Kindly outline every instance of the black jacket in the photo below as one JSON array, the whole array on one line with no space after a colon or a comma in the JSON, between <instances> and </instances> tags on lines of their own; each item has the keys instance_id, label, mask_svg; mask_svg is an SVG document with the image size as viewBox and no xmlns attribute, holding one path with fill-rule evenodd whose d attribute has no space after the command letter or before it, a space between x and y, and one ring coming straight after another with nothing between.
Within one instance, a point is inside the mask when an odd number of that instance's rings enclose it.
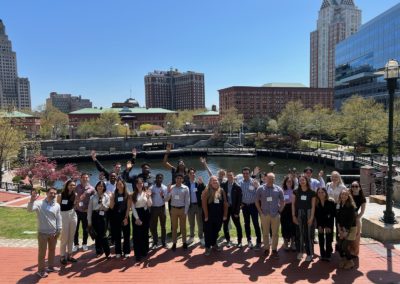
<instances>
[{"instance_id":1,"label":"black jacket","mask_svg":"<svg viewBox=\"0 0 400 284\"><path fill-rule=\"evenodd\" d=\"M203 190L204 192L205 187L204 183L200 184L196 182L195 181L195 186L197 189L196 195L197 199L197 204L200 208L202 205L201 197ZM190 180L185 180L183 184L189 188L189 191L191 197L190 188Z\"/></svg>"},{"instance_id":2,"label":"black jacket","mask_svg":"<svg viewBox=\"0 0 400 284\"><path fill-rule=\"evenodd\" d=\"M317 227L328 228L329 228L333 229L334 225L334 220L336 213L335 203L331 200L326 200L323 207L319 202L316 206L315 212L315 216L317 223Z\"/></svg>"},{"instance_id":3,"label":"black jacket","mask_svg":"<svg viewBox=\"0 0 400 284\"><path fill-rule=\"evenodd\" d=\"M232 186L232 193L231 191L232 197L231 195L232 203L231 210L232 214L237 215L239 215L242 202L242 191L240 186L235 182L234 182ZM228 194L228 181L224 181L226 182L221 183L221 187L225 192L226 195L229 201Z\"/></svg>"},{"instance_id":4,"label":"black jacket","mask_svg":"<svg viewBox=\"0 0 400 284\"><path fill-rule=\"evenodd\" d=\"M345 228L346 230L350 230L351 227L355 227L356 225L356 215L355 208L352 206L340 206L336 213L337 222L340 226Z\"/></svg>"}]
</instances>

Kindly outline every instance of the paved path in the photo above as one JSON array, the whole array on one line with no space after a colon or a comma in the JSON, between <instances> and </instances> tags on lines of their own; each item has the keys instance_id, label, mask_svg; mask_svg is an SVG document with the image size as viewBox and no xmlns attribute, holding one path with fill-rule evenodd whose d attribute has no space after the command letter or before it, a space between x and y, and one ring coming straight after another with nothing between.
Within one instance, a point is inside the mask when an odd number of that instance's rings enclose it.
<instances>
[{"instance_id":1,"label":"paved path","mask_svg":"<svg viewBox=\"0 0 400 284\"><path fill-rule=\"evenodd\" d=\"M123 282L138 283L242 283L250 282L293 283L400 283L400 253L389 246L385 248L381 243L372 242L361 245L360 259L357 268L347 271L337 268L339 259L336 253L330 263L320 262L316 257L312 263L297 262L295 253L280 250L280 260L261 257L262 253L244 249L226 249L222 252L215 252L209 257L204 256L203 250L192 245L186 253L179 247L175 253L169 250L160 249L156 251L152 251L148 259L140 263L135 263L133 257L127 260L117 259L105 260L101 258L97 259L92 251L76 254L80 262L62 268L60 272L51 274L47 279L39 279L35 274L36 270L37 252L35 248L10 248L0 247L0 267L1 283L75 283L119 283Z\"/></svg>"}]
</instances>

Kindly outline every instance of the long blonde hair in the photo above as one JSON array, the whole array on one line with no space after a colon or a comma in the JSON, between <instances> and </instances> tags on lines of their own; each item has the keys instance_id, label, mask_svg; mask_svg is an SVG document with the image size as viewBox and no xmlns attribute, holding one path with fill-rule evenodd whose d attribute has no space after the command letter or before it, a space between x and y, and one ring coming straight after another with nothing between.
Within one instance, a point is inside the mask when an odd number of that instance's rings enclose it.
<instances>
[{"instance_id":1,"label":"long blonde hair","mask_svg":"<svg viewBox=\"0 0 400 284\"><path fill-rule=\"evenodd\" d=\"M337 171L332 171L331 174L331 182L333 182L332 180L332 176L335 175L337 175L339 179L338 185L344 185L344 183L339 172Z\"/></svg>"},{"instance_id":2,"label":"long blonde hair","mask_svg":"<svg viewBox=\"0 0 400 284\"><path fill-rule=\"evenodd\" d=\"M223 197L222 189L219 184L218 179L216 176L211 176L208 183L207 188L206 186L205 191L207 195L207 202L208 204L213 203L215 199L220 199L222 195ZM218 184L218 189L214 189L211 184L212 180L215 180Z\"/></svg>"}]
</instances>

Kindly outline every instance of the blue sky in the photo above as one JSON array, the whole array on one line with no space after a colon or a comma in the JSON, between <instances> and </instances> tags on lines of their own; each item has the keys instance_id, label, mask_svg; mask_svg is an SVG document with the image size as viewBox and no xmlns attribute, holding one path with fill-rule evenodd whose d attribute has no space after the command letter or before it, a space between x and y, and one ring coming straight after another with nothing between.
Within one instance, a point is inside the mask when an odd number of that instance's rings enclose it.
<instances>
[{"instance_id":1,"label":"blue sky","mask_svg":"<svg viewBox=\"0 0 400 284\"><path fill-rule=\"evenodd\" d=\"M218 104L218 89L236 85L258 86L270 82L299 82L309 86L309 33L314 30L322 0L210 0L192 1L188 0L152 1L120 0L65 0L61 1L43 0L0 0L0 17L6 26L6 31L13 44L13 49L17 54L18 72L20 77L29 77L33 108L44 103L50 92L69 93L91 99L95 106L110 107L112 102L123 101L131 95L144 105L144 75L154 70L167 70L171 67L184 71L190 70L205 73L206 105ZM394 0L355 0L356 5L362 10L362 23L366 22L399 2Z\"/></svg>"}]
</instances>

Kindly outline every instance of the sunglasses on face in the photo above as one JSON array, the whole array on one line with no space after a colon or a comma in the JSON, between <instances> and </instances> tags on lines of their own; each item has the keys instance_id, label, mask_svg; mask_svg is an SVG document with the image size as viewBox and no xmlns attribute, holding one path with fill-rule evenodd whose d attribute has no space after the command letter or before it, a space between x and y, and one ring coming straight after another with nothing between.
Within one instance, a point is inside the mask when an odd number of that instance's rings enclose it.
<instances>
[{"instance_id":1,"label":"sunglasses on face","mask_svg":"<svg viewBox=\"0 0 400 284\"><path fill-rule=\"evenodd\" d=\"M351 188L359 188L359 186L357 185L352 185Z\"/></svg>"}]
</instances>

